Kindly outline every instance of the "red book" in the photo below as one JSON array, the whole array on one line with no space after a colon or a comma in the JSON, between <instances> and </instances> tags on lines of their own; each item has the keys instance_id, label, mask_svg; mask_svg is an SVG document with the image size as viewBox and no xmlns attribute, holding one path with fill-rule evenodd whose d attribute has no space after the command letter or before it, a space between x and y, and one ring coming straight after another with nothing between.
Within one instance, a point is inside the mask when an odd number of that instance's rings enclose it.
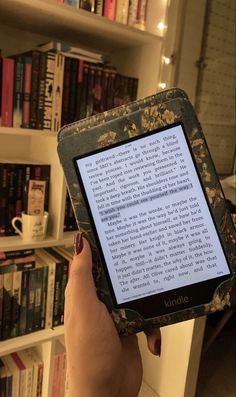
<instances>
[{"instance_id":1,"label":"red book","mask_svg":"<svg viewBox=\"0 0 236 397\"><path fill-rule=\"evenodd\" d=\"M7 127L12 127L13 113L13 106L14 84L14 59L7 58L3 58L2 67L2 91L1 116L2 118L1 125Z\"/></svg>"},{"instance_id":2,"label":"red book","mask_svg":"<svg viewBox=\"0 0 236 397\"><path fill-rule=\"evenodd\" d=\"M116 8L116 0L105 0L104 7L104 16L108 18L108 19L115 20Z\"/></svg>"}]
</instances>

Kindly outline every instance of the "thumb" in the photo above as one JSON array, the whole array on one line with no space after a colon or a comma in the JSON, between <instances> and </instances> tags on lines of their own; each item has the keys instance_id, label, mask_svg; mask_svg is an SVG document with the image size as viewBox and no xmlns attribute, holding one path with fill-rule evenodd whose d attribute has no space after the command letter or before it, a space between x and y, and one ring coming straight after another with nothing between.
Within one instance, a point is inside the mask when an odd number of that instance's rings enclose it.
<instances>
[{"instance_id":1,"label":"thumb","mask_svg":"<svg viewBox=\"0 0 236 397\"><path fill-rule=\"evenodd\" d=\"M72 307L78 306L80 311L83 310L87 310L89 306L93 305L98 300L95 286L92 273L92 255L89 243L88 243L87 239L82 236L82 233L78 233L75 237L75 255L71 264L69 278L68 283L66 289L66 300L74 306Z\"/></svg>"}]
</instances>

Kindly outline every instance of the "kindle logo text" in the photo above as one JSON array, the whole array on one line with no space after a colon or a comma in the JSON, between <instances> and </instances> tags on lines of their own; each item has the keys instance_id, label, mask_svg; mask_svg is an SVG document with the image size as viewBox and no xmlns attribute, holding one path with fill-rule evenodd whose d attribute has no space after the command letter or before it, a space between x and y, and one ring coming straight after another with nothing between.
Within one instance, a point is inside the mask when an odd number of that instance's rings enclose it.
<instances>
[{"instance_id":1,"label":"kindle logo text","mask_svg":"<svg viewBox=\"0 0 236 397\"><path fill-rule=\"evenodd\" d=\"M164 300L164 303L166 308L172 307L178 305L184 304L189 302L189 297L187 296L179 296L178 298L174 299Z\"/></svg>"}]
</instances>

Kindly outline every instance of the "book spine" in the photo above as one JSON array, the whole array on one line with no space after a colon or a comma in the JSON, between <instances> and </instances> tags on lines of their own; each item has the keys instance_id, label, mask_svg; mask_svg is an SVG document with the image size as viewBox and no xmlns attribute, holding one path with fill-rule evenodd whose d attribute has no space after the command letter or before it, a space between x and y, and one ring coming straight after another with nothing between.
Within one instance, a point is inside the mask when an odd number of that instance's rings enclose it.
<instances>
[{"instance_id":1,"label":"book spine","mask_svg":"<svg viewBox=\"0 0 236 397\"><path fill-rule=\"evenodd\" d=\"M62 111L61 124L62 126L68 124L69 118L69 107L70 89L70 85L71 65L71 58L67 57L65 57L64 75L63 86L62 106Z\"/></svg>"},{"instance_id":2,"label":"book spine","mask_svg":"<svg viewBox=\"0 0 236 397\"><path fill-rule=\"evenodd\" d=\"M22 276L21 295L21 301L20 314L19 331L19 335L24 335L26 334L27 318L27 311L28 301L27 303L28 297L29 275L29 272L31 272L27 270L22 272Z\"/></svg>"},{"instance_id":3,"label":"book spine","mask_svg":"<svg viewBox=\"0 0 236 397\"><path fill-rule=\"evenodd\" d=\"M48 266L48 285L47 294L46 313L45 328L51 328L53 324L53 317L54 297L55 283L56 265L54 264Z\"/></svg>"},{"instance_id":4,"label":"book spine","mask_svg":"<svg viewBox=\"0 0 236 397\"><path fill-rule=\"evenodd\" d=\"M2 163L1 165L0 163L0 236L5 236L6 234L6 229L7 209L7 204L8 192L7 194L8 186L8 168L7 164Z\"/></svg>"},{"instance_id":5,"label":"book spine","mask_svg":"<svg viewBox=\"0 0 236 397\"><path fill-rule=\"evenodd\" d=\"M15 82L14 95L13 116L13 127L16 128L20 128L22 124L23 110L23 101L24 79L24 57L20 55L16 57L15 66Z\"/></svg>"},{"instance_id":6,"label":"book spine","mask_svg":"<svg viewBox=\"0 0 236 397\"><path fill-rule=\"evenodd\" d=\"M12 295L13 293L12 302L12 322L11 333L11 337L15 337L19 335L19 327L20 315L21 295L22 274L22 272L20 271L15 271L17 272L13 272L13 282Z\"/></svg>"},{"instance_id":7,"label":"book spine","mask_svg":"<svg viewBox=\"0 0 236 397\"><path fill-rule=\"evenodd\" d=\"M77 79L77 91L76 100L75 119L78 120L80 119L81 112L80 114L81 108L81 103L83 87L83 76L84 62L83 60L79 60L78 70Z\"/></svg>"},{"instance_id":8,"label":"book spine","mask_svg":"<svg viewBox=\"0 0 236 397\"><path fill-rule=\"evenodd\" d=\"M130 0L129 4L128 15L128 25L134 26L137 20L138 3L138 0Z\"/></svg>"},{"instance_id":9,"label":"book spine","mask_svg":"<svg viewBox=\"0 0 236 397\"><path fill-rule=\"evenodd\" d=\"M101 16L103 15L104 0L96 0L95 9L95 13Z\"/></svg>"},{"instance_id":10,"label":"book spine","mask_svg":"<svg viewBox=\"0 0 236 397\"><path fill-rule=\"evenodd\" d=\"M35 301L35 297L36 281L35 280L36 274L34 269L30 270L29 271L28 289L27 304L26 333L31 333L34 329L34 317Z\"/></svg>"},{"instance_id":11,"label":"book spine","mask_svg":"<svg viewBox=\"0 0 236 397\"><path fill-rule=\"evenodd\" d=\"M35 331L41 329L41 317L43 298L43 282L44 270L42 267L38 268L34 269L35 275L35 294L34 313L34 323L33 330Z\"/></svg>"},{"instance_id":12,"label":"book spine","mask_svg":"<svg viewBox=\"0 0 236 397\"><path fill-rule=\"evenodd\" d=\"M52 52L47 52L46 71L45 92L44 104L43 123L43 129L46 130L50 130L51 132L52 122L52 109L53 87L54 78L55 66L55 62L56 54Z\"/></svg>"},{"instance_id":13,"label":"book spine","mask_svg":"<svg viewBox=\"0 0 236 397\"><path fill-rule=\"evenodd\" d=\"M47 54L42 52L40 54L39 81L38 94L38 104L37 115L36 128L39 129L43 129L44 109L45 95L46 75L46 68Z\"/></svg>"},{"instance_id":14,"label":"book spine","mask_svg":"<svg viewBox=\"0 0 236 397\"><path fill-rule=\"evenodd\" d=\"M72 59L71 62L71 70L70 85L70 89L69 108L69 115L68 119L69 123L72 123L74 121L75 121L76 101L77 93L77 83L78 69L78 65L79 61L76 59Z\"/></svg>"},{"instance_id":15,"label":"book spine","mask_svg":"<svg viewBox=\"0 0 236 397\"><path fill-rule=\"evenodd\" d=\"M108 82L107 91L108 93L107 98L107 102L106 106L108 110L112 108L114 105L115 84L116 73L116 69L112 67L111 67L109 71Z\"/></svg>"},{"instance_id":16,"label":"book spine","mask_svg":"<svg viewBox=\"0 0 236 397\"><path fill-rule=\"evenodd\" d=\"M19 395L20 397L25 395L26 383L26 372L24 364L20 358L17 352L13 352L15 353L11 353L11 357L12 357L15 363L18 367L20 372L20 380L19 391Z\"/></svg>"},{"instance_id":17,"label":"book spine","mask_svg":"<svg viewBox=\"0 0 236 397\"><path fill-rule=\"evenodd\" d=\"M127 24L128 20L129 1L130 0L117 0L116 14L115 17L116 22L123 23L123 24Z\"/></svg>"},{"instance_id":18,"label":"book spine","mask_svg":"<svg viewBox=\"0 0 236 397\"><path fill-rule=\"evenodd\" d=\"M138 0L138 4L136 18L136 23L133 25L137 28L142 29L140 30L145 30L146 17L147 1L148 0Z\"/></svg>"},{"instance_id":19,"label":"book spine","mask_svg":"<svg viewBox=\"0 0 236 397\"><path fill-rule=\"evenodd\" d=\"M0 341L2 338L2 333L3 317L3 295L4 287L3 280L3 276L4 275L0 274Z\"/></svg>"},{"instance_id":20,"label":"book spine","mask_svg":"<svg viewBox=\"0 0 236 397\"><path fill-rule=\"evenodd\" d=\"M23 184L24 166L21 164L17 164L16 167L16 183L15 202L15 216L21 216L21 212L23 211Z\"/></svg>"},{"instance_id":21,"label":"book spine","mask_svg":"<svg viewBox=\"0 0 236 397\"><path fill-rule=\"evenodd\" d=\"M13 113L13 106L14 84L14 59L7 58L3 58L2 79L2 98L1 121L1 125L4 127L12 127Z\"/></svg>"},{"instance_id":22,"label":"book spine","mask_svg":"<svg viewBox=\"0 0 236 397\"><path fill-rule=\"evenodd\" d=\"M8 201L7 208L6 231L6 233L5 231L6 236L10 236L15 235L15 231L11 223L11 221L16 215L16 182L17 184L16 177L16 169L17 165L15 164L8 164L8 194L7 203Z\"/></svg>"},{"instance_id":23,"label":"book spine","mask_svg":"<svg viewBox=\"0 0 236 397\"><path fill-rule=\"evenodd\" d=\"M53 91L52 112L52 121L51 130L53 131L57 131L60 129L61 123L61 112L62 106L63 86L64 66L65 56L59 53L57 55L56 53L55 66L54 80L53 87Z\"/></svg>"},{"instance_id":24,"label":"book spine","mask_svg":"<svg viewBox=\"0 0 236 397\"><path fill-rule=\"evenodd\" d=\"M31 84L32 64L32 57L30 56L25 56L24 67L24 83L23 104L22 125L23 128L29 128L30 124L30 113L31 93Z\"/></svg>"},{"instance_id":25,"label":"book spine","mask_svg":"<svg viewBox=\"0 0 236 397\"><path fill-rule=\"evenodd\" d=\"M31 88L30 109L30 128L35 129L36 129L37 121L38 102L39 86L39 81L40 61L40 52L38 51L33 51L32 54L32 62L31 83Z\"/></svg>"},{"instance_id":26,"label":"book spine","mask_svg":"<svg viewBox=\"0 0 236 397\"><path fill-rule=\"evenodd\" d=\"M51 169L50 165L45 164L42 164L38 165L32 165L30 168L30 179L35 180L39 180L46 181L45 200L45 205L44 203L45 209L45 211L48 211L49 203L49 193L50 179L50 175Z\"/></svg>"},{"instance_id":27,"label":"book spine","mask_svg":"<svg viewBox=\"0 0 236 397\"><path fill-rule=\"evenodd\" d=\"M108 67L104 67L103 69L102 76L102 91L101 108L101 112L106 111L107 109L107 105L108 89L109 73L109 69Z\"/></svg>"},{"instance_id":28,"label":"book spine","mask_svg":"<svg viewBox=\"0 0 236 397\"><path fill-rule=\"evenodd\" d=\"M116 6L116 0L105 0L104 5L104 9L103 16L109 19L114 20L115 20Z\"/></svg>"},{"instance_id":29,"label":"book spine","mask_svg":"<svg viewBox=\"0 0 236 397\"><path fill-rule=\"evenodd\" d=\"M3 63L3 59L1 55L1 51L0 54L0 128L2 124L2 88L3 80L2 75Z\"/></svg>"},{"instance_id":30,"label":"book spine","mask_svg":"<svg viewBox=\"0 0 236 397\"><path fill-rule=\"evenodd\" d=\"M86 108L86 117L88 117L92 115L93 113L94 100L95 84L95 66L93 63L89 63L88 76L88 90Z\"/></svg>"},{"instance_id":31,"label":"book spine","mask_svg":"<svg viewBox=\"0 0 236 397\"><path fill-rule=\"evenodd\" d=\"M81 87L81 96L80 111L80 115L79 119L82 119L86 117L87 98L88 84L88 74L89 66L87 62L84 62L83 65L83 83Z\"/></svg>"},{"instance_id":32,"label":"book spine","mask_svg":"<svg viewBox=\"0 0 236 397\"><path fill-rule=\"evenodd\" d=\"M3 274L3 311L2 332L2 339L4 340L9 338L11 333L11 321L12 301L12 287L13 277L11 272Z\"/></svg>"},{"instance_id":33,"label":"book spine","mask_svg":"<svg viewBox=\"0 0 236 397\"><path fill-rule=\"evenodd\" d=\"M24 249L22 250L6 251L0 251L0 260L5 259L12 259L28 257L29 256L34 255L34 249Z\"/></svg>"},{"instance_id":34,"label":"book spine","mask_svg":"<svg viewBox=\"0 0 236 397\"><path fill-rule=\"evenodd\" d=\"M40 318L41 318L40 328L43 329L45 328L46 316L47 299L48 283L48 266L44 266L42 267L43 271L42 290L42 301L41 314Z\"/></svg>"},{"instance_id":35,"label":"book spine","mask_svg":"<svg viewBox=\"0 0 236 397\"><path fill-rule=\"evenodd\" d=\"M36 397L42 397L42 393L43 379L43 374L44 366L42 362L39 363L38 375L37 392Z\"/></svg>"},{"instance_id":36,"label":"book spine","mask_svg":"<svg viewBox=\"0 0 236 397\"><path fill-rule=\"evenodd\" d=\"M95 10L95 0L80 0L79 7L79 8L92 12L96 11Z\"/></svg>"},{"instance_id":37,"label":"book spine","mask_svg":"<svg viewBox=\"0 0 236 397\"><path fill-rule=\"evenodd\" d=\"M94 99L93 110L93 114L96 114L100 112L101 105L102 91L102 66L100 65L96 65L95 68L95 73L94 92Z\"/></svg>"}]
</instances>

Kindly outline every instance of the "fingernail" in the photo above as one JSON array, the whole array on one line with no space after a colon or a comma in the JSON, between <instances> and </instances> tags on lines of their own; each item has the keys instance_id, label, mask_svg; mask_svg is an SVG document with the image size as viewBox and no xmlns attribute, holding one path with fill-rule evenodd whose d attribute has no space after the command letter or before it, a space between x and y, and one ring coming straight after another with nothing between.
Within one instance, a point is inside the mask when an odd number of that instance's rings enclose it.
<instances>
[{"instance_id":1,"label":"fingernail","mask_svg":"<svg viewBox=\"0 0 236 397\"><path fill-rule=\"evenodd\" d=\"M74 237L74 254L77 255L82 252L83 246L83 242L82 233L77 233Z\"/></svg>"},{"instance_id":2,"label":"fingernail","mask_svg":"<svg viewBox=\"0 0 236 397\"><path fill-rule=\"evenodd\" d=\"M159 339L158 338L155 342L154 348L155 350L155 355L156 355L160 356L161 354L161 340Z\"/></svg>"}]
</instances>

